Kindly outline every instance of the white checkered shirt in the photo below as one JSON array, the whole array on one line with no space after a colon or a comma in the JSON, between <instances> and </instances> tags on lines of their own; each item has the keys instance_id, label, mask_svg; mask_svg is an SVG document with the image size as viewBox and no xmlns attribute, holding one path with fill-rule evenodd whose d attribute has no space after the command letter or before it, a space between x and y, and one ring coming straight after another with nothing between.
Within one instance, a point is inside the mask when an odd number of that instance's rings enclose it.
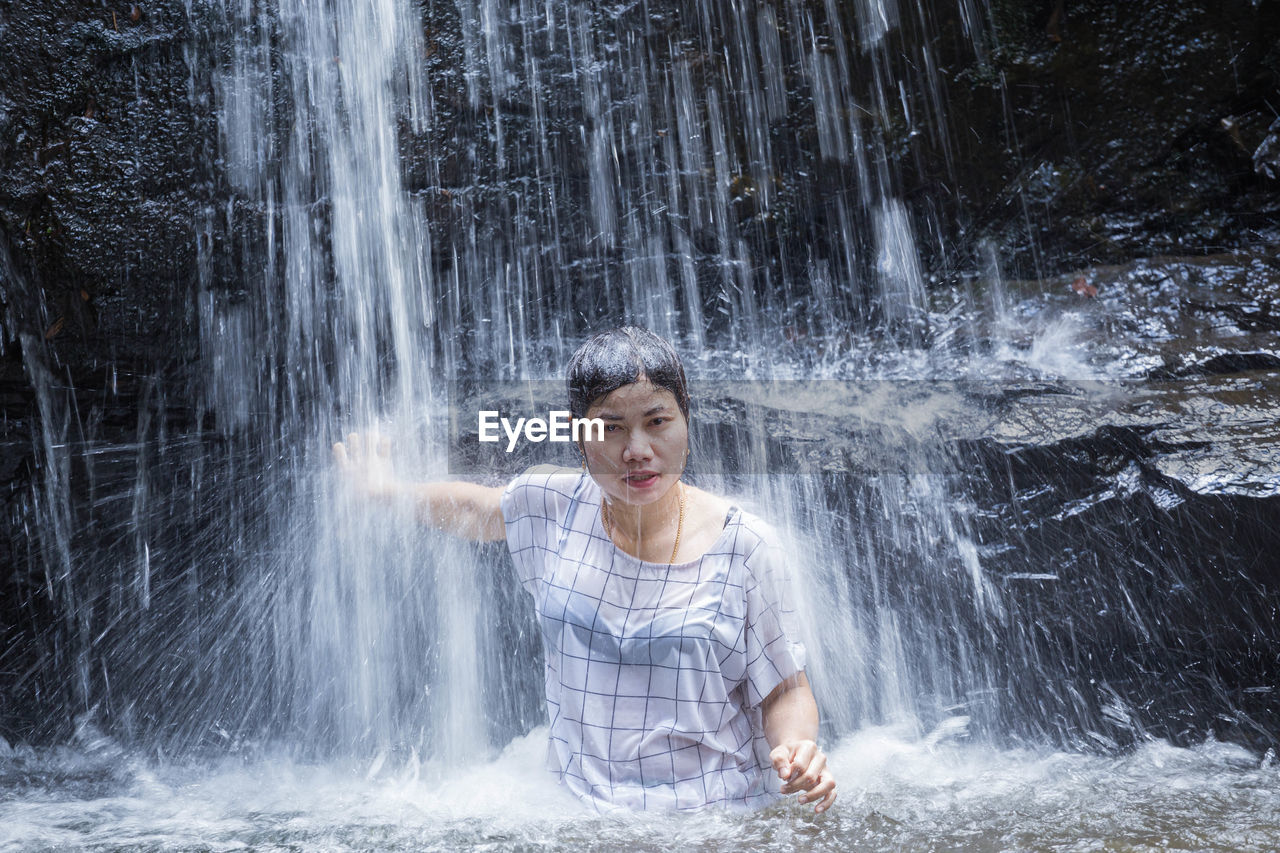
<instances>
[{"instance_id":1,"label":"white checkered shirt","mask_svg":"<svg viewBox=\"0 0 1280 853\"><path fill-rule=\"evenodd\" d=\"M759 518L733 506L720 537L702 558L670 565L642 561L616 548L602 527L599 486L584 472L557 470L522 474L506 487L501 502L507 541L519 579L535 601L546 657L545 688L550 723L548 765L572 791L597 807L696 809L710 805L754 807L776 800L776 782L769 766L759 704L781 681L801 671L806 663L786 589L785 560L773 529Z\"/></svg>"}]
</instances>

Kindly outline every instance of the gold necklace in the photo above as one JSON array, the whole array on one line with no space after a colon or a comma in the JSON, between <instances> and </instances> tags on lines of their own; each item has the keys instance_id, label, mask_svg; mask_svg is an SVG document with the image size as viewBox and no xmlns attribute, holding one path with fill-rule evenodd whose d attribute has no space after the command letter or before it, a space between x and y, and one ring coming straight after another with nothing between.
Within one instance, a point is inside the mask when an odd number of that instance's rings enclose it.
<instances>
[{"instance_id":1,"label":"gold necklace","mask_svg":"<svg viewBox=\"0 0 1280 853\"><path fill-rule=\"evenodd\" d=\"M682 531L685 503L685 497L681 483L677 480L677 486L679 490L679 511L676 535L671 556L668 562L669 566L673 564L677 555ZM614 527L611 516L607 506L607 502L602 494L601 507L602 522L608 535L612 541Z\"/></svg>"}]
</instances>

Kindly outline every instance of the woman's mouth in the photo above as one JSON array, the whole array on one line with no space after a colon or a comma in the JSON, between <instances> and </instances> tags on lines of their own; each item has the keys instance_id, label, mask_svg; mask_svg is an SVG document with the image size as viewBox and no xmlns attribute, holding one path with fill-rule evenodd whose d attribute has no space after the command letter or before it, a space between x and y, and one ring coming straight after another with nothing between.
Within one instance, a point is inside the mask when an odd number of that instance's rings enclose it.
<instances>
[{"instance_id":1,"label":"woman's mouth","mask_svg":"<svg viewBox=\"0 0 1280 853\"><path fill-rule=\"evenodd\" d=\"M624 477L624 482L628 485L634 488L646 488L656 483L660 475L652 472L632 474Z\"/></svg>"}]
</instances>

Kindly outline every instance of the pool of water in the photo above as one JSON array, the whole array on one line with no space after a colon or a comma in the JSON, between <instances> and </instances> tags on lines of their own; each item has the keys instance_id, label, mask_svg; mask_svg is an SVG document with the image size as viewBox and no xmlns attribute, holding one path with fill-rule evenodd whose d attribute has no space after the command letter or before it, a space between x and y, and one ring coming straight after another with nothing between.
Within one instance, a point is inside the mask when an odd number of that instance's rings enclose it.
<instances>
[{"instance_id":1,"label":"pool of water","mask_svg":"<svg viewBox=\"0 0 1280 853\"><path fill-rule=\"evenodd\" d=\"M1120 757L1038 750L1008 750L967 743L947 728L921 738L900 727L866 729L845 738L831 750L831 762L840 774L840 799L823 817L790 800L754 814L594 814L557 788L541 768L545 729L515 741L493 760L460 761L455 767L408 758L316 765L267 756L194 765L142 760L101 741L76 750L12 750L0 765L0 849L19 851L234 851L477 850L528 851L772 850L999 851L1027 850L1114 851L1200 850L1265 851L1280 849L1280 771L1271 754L1260 756L1234 745L1210 741L1188 749L1153 740Z\"/></svg>"}]
</instances>

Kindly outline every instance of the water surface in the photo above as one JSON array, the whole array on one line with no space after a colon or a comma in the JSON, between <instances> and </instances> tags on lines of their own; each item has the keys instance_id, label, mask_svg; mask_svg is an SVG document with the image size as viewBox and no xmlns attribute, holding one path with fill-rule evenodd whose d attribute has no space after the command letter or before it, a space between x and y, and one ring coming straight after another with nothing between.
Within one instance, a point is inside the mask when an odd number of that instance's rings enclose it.
<instances>
[{"instance_id":1,"label":"water surface","mask_svg":"<svg viewBox=\"0 0 1280 853\"><path fill-rule=\"evenodd\" d=\"M114 851L595 850L1031 851L1273 850L1280 846L1280 771L1271 755L1259 756L1234 745L1210 741L1186 750L1154 740L1119 758L1042 750L997 749L964 742L962 721L920 738L903 726L864 729L843 739L832 751L831 760L839 772L841 799L822 817L790 800L754 814L712 812L689 815L592 813L552 783L541 765L545 728L512 743L496 759L461 762L452 768L395 756L362 764L299 764L278 756L181 767L127 756L103 741L77 752L65 750L39 754L19 749L5 761L0 794L0 849Z\"/></svg>"}]
</instances>

